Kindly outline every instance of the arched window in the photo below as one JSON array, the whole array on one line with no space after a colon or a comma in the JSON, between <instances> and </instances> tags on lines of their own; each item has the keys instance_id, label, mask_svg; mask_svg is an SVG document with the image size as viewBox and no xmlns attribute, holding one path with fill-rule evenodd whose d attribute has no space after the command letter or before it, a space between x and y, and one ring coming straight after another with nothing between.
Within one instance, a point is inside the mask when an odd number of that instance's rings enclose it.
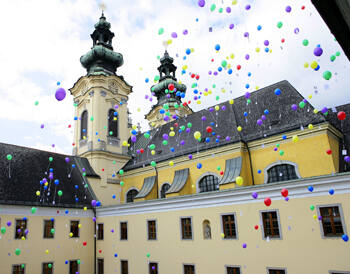
<instances>
[{"instance_id":1,"label":"arched window","mask_svg":"<svg viewBox=\"0 0 350 274\"><path fill-rule=\"evenodd\" d=\"M295 166L294 165L286 164L279 164L281 165L276 165L267 170L268 178L268 179L267 183L271 183L275 182L291 180L299 178L298 177L295 170Z\"/></svg>"},{"instance_id":2,"label":"arched window","mask_svg":"<svg viewBox=\"0 0 350 274\"><path fill-rule=\"evenodd\" d=\"M108 112L108 136L114 137L118 137L118 116L117 118L118 113L115 110L111 109Z\"/></svg>"},{"instance_id":3,"label":"arched window","mask_svg":"<svg viewBox=\"0 0 350 274\"><path fill-rule=\"evenodd\" d=\"M87 136L88 117L88 113L86 110L82 113L81 118L81 128L80 132L81 136L81 139L85 139Z\"/></svg>"},{"instance_id":4,"label":"arched window","mask_svg":"<svg viewBox=\"0 0 350 274\"><path fill-rule=\"evenodd\" d=\"M218 177L217 177L213 175L207 175L200 180L199 185L199 192L206 192L219 190L219 188Z\"/></svg>"},{"instance_id":5,"label":"arched window","mask_svg":"<svg viewBox=\"0 0 350 274\"><path fill-rule=\"evenodd\" d=\"M126 197L127 197L127 201L125 202L130 203L134 202L135 195L136 197L137 195L139 192L139 191L135 189L132 189L128 191Z\"/></svg>"},{"instance_id":6,"label":"arched window","mask_svg":"<svg viewBox=\"0 0 350 274\"><path fill-rule=\"evenodd\" d=\"M169 189L170 188L170 184L168 183L164 183L161 188L160 194L160 198L166 198L166 193Z\"/></svg>"}]
</instances>

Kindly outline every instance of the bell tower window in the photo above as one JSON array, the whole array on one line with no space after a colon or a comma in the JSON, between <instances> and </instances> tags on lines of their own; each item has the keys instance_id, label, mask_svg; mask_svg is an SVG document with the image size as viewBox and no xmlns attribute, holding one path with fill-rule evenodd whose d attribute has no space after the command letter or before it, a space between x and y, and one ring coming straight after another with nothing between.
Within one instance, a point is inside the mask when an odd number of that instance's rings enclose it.
<instances>
[{"instance_id":1,"label":"bell tower window","mask_svg":"<svg viewBox=\"0 0 350 274\"><path fill-rule=\"evenodd\" d=\"M117 138L118 136L118 114L115 110L111 109L108 112L108 134L109 136Z\"/></svg>"},{"instance_id":2,"label":"bell tower window","mask_svg":"<svg viewBox=\"0 0 350 274\"><path fill-rule=\"evenodd\" d=\"M88 118L88 113L86 110L82 113L81 118L81 128L80 133L81 139L85 139L87 138L87 134Z\"/></svg>"}]
</instances>

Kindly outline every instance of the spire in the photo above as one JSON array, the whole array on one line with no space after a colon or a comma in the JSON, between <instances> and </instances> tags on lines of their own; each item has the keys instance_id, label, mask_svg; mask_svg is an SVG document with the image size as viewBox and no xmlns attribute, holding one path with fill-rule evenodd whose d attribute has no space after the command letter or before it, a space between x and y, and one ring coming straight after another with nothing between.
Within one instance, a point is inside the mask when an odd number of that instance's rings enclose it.
<instances>
[{"instance_id":1,"label":"spire","mask_svg":"<svg viewBox=\"0 0 350 274\"><path fill-rule=\"evenodd\" d=\"M81 64L87 69L88 75L95 74L115 75L117 68L123 64L123 56L119 53L113 51L112 42L113 36L114 38L114 33L110 31L111 25L106 19L103 10L98 22L94 25L95 29L91 35L90 35L93 41L93 47L87 54L83 55L80 59Z\"/></svg>"}]
</instances>

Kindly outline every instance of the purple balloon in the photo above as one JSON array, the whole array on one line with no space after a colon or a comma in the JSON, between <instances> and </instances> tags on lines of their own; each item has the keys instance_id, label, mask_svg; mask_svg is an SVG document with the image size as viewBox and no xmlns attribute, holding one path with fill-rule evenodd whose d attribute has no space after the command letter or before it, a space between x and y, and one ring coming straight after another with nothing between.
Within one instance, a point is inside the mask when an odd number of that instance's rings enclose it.
<instances>
[{"instance_id":1,"label":"purple balloon","mask_svg":"<svg viewBox=\"0 0 350 274\"><path fill-rule=\"evenodd\" d=\"M65 161L67 164L70 160L70 158L68 157L67 158L66 156Z\"/></svg>"},{"instance_id":2,"label":"purple balloon","mask_svg":"<svg viewBox=\"0 0 350 274\"><path fill-rule=\"evenodd\" d=\"M211 75L212 73L212 71L208 71L208 74Z\"/></svg>"},{"instance_id":3,"label":"purple balloon","mask_svg":"<svg viewBox=\"0 0 350 274\"><path fill-rule=\"evenodd\" d=\"M298 108L299 107L295 104L294 104L291 106L292 110L296 111Z\"/></svg>"},{"instance_id":4,"label":"purple balloon","mask_svg":"<svg viewBox=\"0 0 350 274\"><path fill-rule=\"evenodd\" d=\"M186 133L189 133L191 129L190 128L186 128Z\"/></svg>"},{"instance_id":5,"label":"purple balloon","mask_svg":"<svg viewBox=\"0 0 350 274\"><path fill-rule=\"evenodd\" d=\"M262 115L261 118L263 121L266 120L266 116L264 115Z\"/></svg>"},{"instance_id":6,"label":"purple balloon","mask_svg":"<svg viewBox=\"0 0 350 274\"><path fill-rule=\"evenodd\" d=\"M41 124L41 128L43 129L44 128L44 124Z\"/></svg>"},{"instance_id":7,"label":"purple balloon","mask_svg":"<svg viewBox=\"0 0 350 274\"><path fill-rule=\"evenodd\" d=\"M322 220L322 216L318 216L318 220L322 221L320 220Z\"/></svg>"},{"instance_id":8,"label":"purple balloon","mask_svg":"<svg viewBox=\"0 0 350 274\"><path fill-rule=\"evenodd\" d=\"M247 246L246 242L245 244L244 242L242 245L243 248L246 248Z\"/></svg>"},{"instance_id":9,"label":"purple balloon","mask_svg":"<svg viewBox=\"0 0 350 274\"><path fill-rule=\"evenodd\" d=\"M204 7L205 5L205 0L198 0L198 3L199 7Z\"/></svg>"},{"instance_id":10,"label":"purple balloon","mask_svg":"<svg viewBox=\"0 0 350 274\"><path fill-rule=\"evenodd\" d=\"M298 34L300 30L298 29L300 28L295 28L294 31L295 34Z\"/></svg>"},{"instance_id":11,"label":"purple balloon","mask_svg":"<svg viewBox=\"0 0 350 274\"><path fill-rule=\"evenodd\" d=\"M164 119L164 121L169 121L170 120L169 116L165 116Z\"/></svg>"},{"instance_id":12,"label":"purple balloon","mask_svg":"<svg viewBox=\"0 0 350 274\"><path fill-rule=\"evenodd\" d=\"M221 109L224 111L226 110L226 106L224 104Z\"/></svg>"},{"instance_id":13,"label":"purple balloon","mask_svg":"<svg viewBox=\"0 0 350 274\"><path fill-rule=\"evenodd\" d=\"M290 13L292 9L291 6L287 6L285 9L285 11L289 13L289 11Z\"/></svg>"},{"instance_id":14,"label":"purple balloon","mask_svg":"<svg viewBox=\"0 0 350 274\"><path fill-rule=\"evenodd\" d=\"M258 198L258 193L257 192L253 192L252 195L253 198L256 199Z\"/></svg>"},{"instance_id":15,"label":"purple balloon","mask_svg":"<svg viewBox=\"0 0 350 274\"><path fill-rule=\"evenodd\" d=\"M12 223L10 222L12 221L9 221L6 223L8 227L10 227Z\"/></svg>"},{"instance_id":16,"label":"purple balloon","mask_svg":"<svg viewBox=\"0 0 350 274\"><path fill-rule=\"evenodd\" d=\"M93 222L96 222L96 217L93 217Z\"/></svg>"},{"instance_id":17,"label":"purple balloon","mask_svg":"<svg viewBox=\"0 0 350 274\"><path fill-rule=\"evenodd\" d=\"M249 33L247 32L245 32L244 35L244 37L249 37Z\"/></svg>"},{"instance_id":18,"label":"purple balloon","mask_svg":"<svg viewBox=\"0 0 350 274\"><path fill-rule=\"evenodd\" d=\"M229 29L233 29L234 28L234 24L230 24L229 27Z\"/></svg>"},{"instance_id":19,"label":"purple balloon","mask_svg":"<svg viewBox=\"0 0 350 274\"><path fill-rule=\"evenodd\" d=\"M194 157L190 154L188 157L190 160Z\"/></svg>"},{"instance_id":20,"label":"purple balloon","mask_svg":"<svg viewBox=\"0 0 350 274\"><path fill-rule=\"evenodd\" d=\"M318 57L322 55L323 51L321 47L317 47L313 50L315 51L313 52L315 56L319 56Z\"/></svg>"},{"instance_id":21,"label":"purple balloon","mask_svg":"<svg viewBox=\"0 0 350 274\"><path fill-rule=\"evenodd\" d=\"M248 99L250 98L250 93L248 92L245 93L245 98Z\"/></svg>"},{"instance_id":22,"label":"purple balloon","mask_svg":"<svg viewBox=\"0 0 350 274\"><path fill-rule=\"evenodd\" d=\"M350 163L350 156L345 156L344 158L345 162Z\"/></svg>"},{"instance_id":23,"label":"purple balloon","mask_svg":"<svg viewBox=\"0 0 350 274\"><path fill-rule=\"evenodd\" d=\"M263 123L264 122L260 119L258 119L257 122L258 125L262 125Z\"/></svg>"},{"instance_id":24,"label":"purple balloon","mask_svg":"<svg viewBox=\"0 0 350 274\"><path fill-rule=\"evenodd\" d=\"M66 95L66 92L63 88L59 88L56 90L55 97L58 101L63 101L61 100L65 99Z\"/></svg>"},{"instance_id":25,"label":"purple balloon","mask_svg":"<svg viewBox=\"0 0 350 274\"><path fill-rule=\"evenodd\" d=\"M227 136L225 139L226 141L230 141L231 137L230 139L230 136Z\"/></svg>"},{"instance_id":26,"label":"purple balloon","mask_svg":"<svg viewBox=\"0 0 350 274\"><path fill-rule=\"evenodd\" d=\"M323 107L321 111L322 114L323 112L323 114L327 112L328 112L328 108L327 107Z\"/></svg>"},{"instance_id":27,"label":"purple balloon","mask_svg":"<svg viewBox=\"0 0 350 274\"><path fill-rule=\"evenodd\" d=\"M264 43L265 46L268 46L269 45L269 41L267 40L265 40Z\"/></svg>"},{"instance_id":28,"label":"purple balloon","mask_svg":"<svg viewBox=\"0 0 350 274\"><path fill-rule=\"evenodd\" d=\"M134 144L137 140L137 137L134 135L131 136L131 140Z\"/></svg>"},{"instance_id":29,"label":"purple balloon","mask_svg":"<svg viewBox=\"0 0 350 274\"><path fill-rule=\"evenodd\" d=\"M188 30L186 28L183 32L183 35L187 35L188 34Z\"/></svg>"},{"instance_id":30,"label":"purple balloon","mask_svg":"<svg viewBox=\"0 0 350 274\"><path fill-rule=\"evenodd\" d=\"M111 233L114 233L114 229L111 229Z\"/></svg>"},{"instance_id":31,"label":"purple balloon","mask_svg":"<svg viewBox=\"0 0 350 274\"><path fill-rule=\"evenodd\" d=\"M231 8L229 7L227 7L226 10L227 13L231 13Z\"/></svg>"},{"instance_id":32,"label":"purple balloon","mask_svg":"<svg viewBox=\"0 0 350 274\"><path fill-rule=\"evenodd\" d=\"M202 121L206 121L206 116L202 116L201 119Z\"/></svg>"},{"instance_id":33,"label":"purple balloon","mask_svg":"<svg viewBox=\"0 0 350 274\"><path fill-rule=\"evenodd\" d=\"M218 72L216 70L213 74L215 75L213 76L217 76L218 74Z\"/></svg>"},{"instance_id":34,"label":"purple balloon","mask_svg":"<svg viewBox=\"0 0 350 274\"><path fill-rule=\"evenodd\" d=\"M289 197L285 197L285 201L289 201Z\"/></svg>"},{"instance_id":35,"label":"purple balloon","mask_svg":"<svg viewBox=\"0 0 350 274\"><path fill-rule=\"evenodd\" d=\"M209 110L211 112L215 111L214 110L214 108L210 107Z\"/></svg>"},{"instance_id":36,"label":"purple balloon","mask_svg":"<svg viewBox=\"0 0 350 274\"><path fill-rule=\"evenodd\" d=\"M138 154L142 153L140 151L140 149L137 149L136 153L137 151L137 155Z\"/></svg>"},{"instance_id":37,"label":"purple balloon","mask_svg":"<svg viewBox=\"0 0 350 274\"><path fill-rule=\"evenodd\" d=\"M166 134L163 134L163 138L164 140L168 140L169 138L168 134L164 133Z\"/></svg>"},{"instance_id":38,"label":"purple balloon","mask_svg":"<svg viewBox=\"0 0 350 274\"><path fill-rule=\"evenodd\" d=\"M249 5L250 4L246 5L245 9L248 10L250 10L251 6Z\"/></svg>"},{"instance_id":39,"label":"purple balloon","mask_svg":"<svg viewBox=\"0 0 350 274\"><path fill-rule=\"evenodd\" d=\"M172 32L171 35L172 38L177 38L177 33L176 32Z\"/></svg>"},{"instance_id":40,"label":"purple balloon","mask_svg":"<svg viewBox=\"0 0 350 274\"><path fill-rule=\"evenodd\" d=\"M180 145L185 145L185 141L183 140L181 140Z\"/></svg>"},{"instance_id":41,"label":"purple balloon","mask_svg":"<svg viewBox=\"0 0 350 274\"><path fill-rule=\"evenodd\" d=\"M96 205L96 200L92 200L91 203L91 204L94 208Z\"/></svg>"},{"instance_id":42,"label":"purple balloon","mask_svg":"<svg viewBox=\"0 0 350 274\"><path fill-rule=\"evenodd\" d=\"M277 151L279 149L276 147L275 146L274 151Z\"/></svg>"},{"instance_id":43,"label":"purple balloon","mask_svg":"<svg viewBox=\"0 0 350 274\"><path fill-rule=\"evenodd\" d=\"M246 54L245 57L246 60L249 60L250 57L249 54Z\"/></svg>"}]
</instances>

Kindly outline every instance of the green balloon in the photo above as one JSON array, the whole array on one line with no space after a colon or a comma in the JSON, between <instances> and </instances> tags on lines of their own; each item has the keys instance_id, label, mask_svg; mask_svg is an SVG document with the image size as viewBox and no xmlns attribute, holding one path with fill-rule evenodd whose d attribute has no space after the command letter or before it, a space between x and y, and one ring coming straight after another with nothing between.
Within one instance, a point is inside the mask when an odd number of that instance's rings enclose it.
<instances>
[{"instance_id":1,"label":"green balloon","mask_svg":"<svg viewBox=\"0 0 350 274\"><path fill-rule=\"evenodd\" d=\"M169 105L168 104L164 104L163 107L166 111L167 110L169 109Z\"/></svg>"},{"instance_id":2,"label":"green balloon","mask_svg":"<svg viewBox=\"0 0 350 274\"><path fill-rule=\"evenodd\" d=\"M91 121L94 121L94 117L92 115L90 118Z\"/></svg>"},{"instance_id":3,"label":"green balloon","mask_svg":"<svg viewBox=\"0 0 350 274\"><path fill-rule=\"evenodd\" d=\"M184 125L179 128L183 131L184 131L186 127Z\"/></svg>"},{"instance_id":4,"label":"green balloon","mask_svg":"<svg viewBox=\"0 0 350 274\"><path fill-rule=\"evenodd\" d=\"M5 157L7 157L7 160L10 160L8 161L12 160L13 156L10 154L9 154Z\"/></svg>"},{"instance_id":5,"label":"green balloon","mask_svg":"<svg viewBox=\"0 0 350 274\"><path fill-rule=\"evenodd\" d=\"M150 257L150 253L148 253L145 255L149 258Z\"/></svg>"},{"instance_id":6,"label":"green balloon","mask_svg":"<svg viewBox=\"0 0 350 274\"><path fill-rule=\"evenodd\" d=\"M331 55L330 60L333 62L336 58L336 56L335 55Z\"/></svg>"},{"instance_id":7,"label":"green balloon","mask_svg":"<svg viewBox=\"0 0 350 274\"><path fill-rule=\"evenodd\" d=\"M299 104L300 109L301 108L304 108L305 106L305 102L301 101Z\"/></svg>"},{"instance_id":8,"label":"green balloon","mask_svg":"<svg viewBox=\"0 0 350 274\"><path fill-rule=\"evenodd\" d=\"M109 134L111 137L113 135L113 131L110 131Z\"/></svg>"},{"instance_id":9,"label":"green balloon","mask_svg":"<svg viewBox=\"0 0 350 274\"><path fill-rule=\"evenodd\" d=\"M338 56L340 56L340 52L338 50L335 55Z\"/></svg>"},{"instance_id":10,"label":"green balloon","mask_svg":"<svg viewBox=\"0 0 350 274\"><path fill-rule=\"evenodd\" d=\"M18 247L15 251L15 253L18 257L21 253L21 251Z\"/></svg>"},{"instance_id":11,"label":"green balloon","mask_svg":"<svg viewBox=\"0 0 350 274\"><path fill-rule=\"evenodd\" d=\"M146 139L150 138L150 134L146 132L145 134L144 132L144 136Z\"/></svg>"},{"instance_id":12,"label":"green balloon","mask_svg":"<svg viewBox=\"0 0 350 274\"><path fill-rule=\"evenodd\" d=\"M154 150L156 146L153 144L151 144L149 148L152 150Z\"/></svg>"},{"instance_id":13,"label":"green balloon","mask_svg":"<svg viewBox=\"0 0 350 274\"><path fill-rule=\"evenodd\" d=\"M164 33L164 28L160 28L158 31L159 36L160 35Z\"/></svg>"},{"instance_id":14,"label":"green balloon","mask_svg":"<svg viewBox=\"0 0 350 274\"><path fill-rule=\"evenodd\" d=\"M283 156L284 155L284 151L282 150L279 151L280 156Z\"/></svg>"},{"instance_id":15,"label":"green balloon","mask_svg":"<svg viewBox=\"0 0 350 274\"><path fill-rule=\"evenodd\" d=\"M35 105L36 107L39 103L39 101L35 101Z\"/></svg>"},{"instance_id":16,"label":"green balloon","mask_svg":"<svg viewBox=\"0 0 350 274\"><path fill-rule=\"evenodd\" d=\"M151 161L151 165L152 167L156 167L156 162L155 161Z\"/></svg>"},{"instance_id":17,"label":"green balloon","mask_svg":"<svg viewBox=\"0 0 350 274\"><path fill-rule=\"evenodd\" d=\"M124 173L123 169L120 169L119 172L120 175L123 175Z\"/></svg>"},{"instance_id":18,"label":"green balloon","mask_svg":"<svg viewBox=\"0 0 350 274\"><path fill-rule=\"evenodd\" d=\"M330 80L332 76L332 73L329 71L325 71L323 74L323 78L326 80Z\"/></svg>"},{"instance_id":19,"label":"green balloon","mask_svg":"<svg viewBox=\"0 0 350 274\"><path fill-rule=\"evenodd\" d=\"M6 232L6 227L1 227L1 234L5 234Z\"/></svg>"},{"instance_id":20,"label":"green balloon","mask_svg":"<svg viewBox=\"0 0 350 274\"><path fill-rule=\"evenodd\" d=\"M125 182L124 184L124 181L121 181L120 184L122 186L124 186Z\"/></svg>"},{"instance_id":21,"label":"green balloon","mask_svg":"<svg viewBox=\"0 0 350 274\"><path fill-rule=\"evenodd\" d=\"M58 196L62 196L63 193L60 189L58 192Z\"/></svg>"},{"instance_id":22,"label":"green balloon","mask_svg":"<svg viewBox=\"0 0 350 274\"><path fill-rule=\"evenodd\" d=\"M52 264L50 262L48 265L49 269L53 268L52 267Z\"/></svg>"},{"instance_id":23,"label":"green balloon","mask_svg":"<svg viewBox=\"0 0 350 274\"><path fill-rule=\"evenodd\" d=\"M77 260L77 264L80 265L80 260Z\"/></svg>"},{"instance_id":24,"label":"green balloon","mask_svg":"<svg viewBox=\"0 0 350 274\"><path fill-rule=\"evenodd\" d=\"M168 110L165 114L165 115L170 117L171 114Z\"/></svg>"},{"instance_id":25,"label":"green balloon","mask_svg":"<svg viewBox=\"0 0 350 274\"><path fill-rule=\"evenodd\" d=\"M315 208L314 204L313 206L312 204L310 207L310 211L311 209L313 211Z\"/></svg>"},{"instance_id":26,"label":"green balloon","mask_svg":"<svg viewBox=\"0 0 350 274\"><path fill-rule=\"evenodd\" d=\"M178 103L175 103L174 106L175 108L179 108L179 107Z\"/></svg>"},{"instance_id":27,"label":"green balloon","mask_svg":"<svg viewBox=\"0 0 350 274\"><path fill-rule=\"evenodd\" d=\"M192 126L192 123L188 123L187 126L189 128L193 127Z\"/></svg>"},{"instance_id":28,"label":"green balloon","mask_svg":"<svg viewBox=\"0 0 350 274\"><path fill-rule=\"evenodd\" d=\"M49 161L52 162L53 161L53 157L49 157Z\"/></svg>"},{"instance_id":29,"label":"green balloon","mask_svg":"<svg viewBox=\"0 0 350 274\"><path fill-rule=\"evenodd\" d=\"M212 4L210 8L211 12L212 12L216 9L216 5L214 4Z\"/></svg>"},{"instance_id":30,"label":"green balloon","mask_svg":"<svg viewBox=\"0 0 350 274\"><path fill-rule=\"evenodd\" d=\"M247 103L250 104L251 103L251 99L247 99Z\"/></svg>"},{"instance_id":31,"label":"green balloon","mask_svg":"<svg viewBox=\"0 0 350 274\"><path fill-rule=\"evenodd\" d=\"M81 174L85 177L86 176L86 172L83 172L83 174Z\"/></svg>"},{"instance_id":32,"label":"green balloon","mask_svg":"<svg viewBox=\"0 0 350 274\"><path fill-rule=\"evenodd\" d=\"M194 88L198 85L195 83L193 83L191 87L192 88Z\"/></svg>"},{"instance_id":33,"label":"green balloon","mask_svg":"<svg viewBox=\"0 0 350 274\"><path fill-rule=\"evenodd\" d=\"M55 233L55 229L53 228L50 230L51 234L54 234Z\"/></svg>"},{"instance_id":34,"label":"green balloon","mask_svg":"<svg viewBox=\"0 0 350 274\"><path fill-rule=\"evenodd\" d=\"M37 209L38 208L32 207L31 209L31 213L34 214L36 213Z\"/></svg>"},{"instance_id":35,"label":"green balloon","mask_svg":"<svg viewBox=\"0 0 350 274\"><path fill-rule=\"evenodd\" d=\"M154 77L154 81L156 82L159 81L160 77L160 75L159 77L158 75Z\"/></svg>"},{"instance_id":36,"label":"green balloon","mask_svg":"<svg viewBox=\"0 0 350 274\"><path fill-rule=\"evenodd\" d=\"M217 94L216 99L217 100L221 99L220 98Z\"/></svg>"},{"instance_id":37,"label":"green balloon","mask_svg":"<svg viewBox=\"0 0 350 274\"><path fill-rule=\"evenodd\" d=\"M284 25L283 24L282 22L278 22L277 25L278 28L280 28Z\"/></svg>"},{"instance_id":38,"label":"green balloon","mask_svg":"<svg viewBox=\"0 0 350 274\"><path fill-rule=\"evenodd\" d=\"M217 170L220 171L221 169L221 167L219 166L217 166Z\"/></svg>"},{"instance_id":39,"label":"green balloon","mask_svg":"<svg viewBox=\"0 0 350 274\"><path fill-rule=\"evenodd\" d=\"M225 68L227 66L227 62L228 61L224 60L221 62L221 66Z\"/></svg>"},{"instance_id":40,"label":"green balloon","mask_svg":"<svg viewBox=\"0 0 350 274\"><path fill-rule=\"evenodd\" d=\"M304 39L302 43L303 43L304 46L308 46L309 42L307 39Z\"/></svg>"},{"instance_id":41,"label":"green balloon","mask_svg":"<svg viewBox=\"0 0 350 274\"><path fill-rule=\"evenodd\" d=\"M167 140L163 140L162 144L165 146L169 143L168 142Z\"/></svg>"},{"instance_id":42,"label":"green balloon","mask_svg":"<svg viewBox=\"0 0 350 274\"><path fill-rule=\"evenodd\" d=\"M221 13L223 12L223 8L219 8L218 12L219 10L219 13Z\"/></svg>"}]
</instances>

